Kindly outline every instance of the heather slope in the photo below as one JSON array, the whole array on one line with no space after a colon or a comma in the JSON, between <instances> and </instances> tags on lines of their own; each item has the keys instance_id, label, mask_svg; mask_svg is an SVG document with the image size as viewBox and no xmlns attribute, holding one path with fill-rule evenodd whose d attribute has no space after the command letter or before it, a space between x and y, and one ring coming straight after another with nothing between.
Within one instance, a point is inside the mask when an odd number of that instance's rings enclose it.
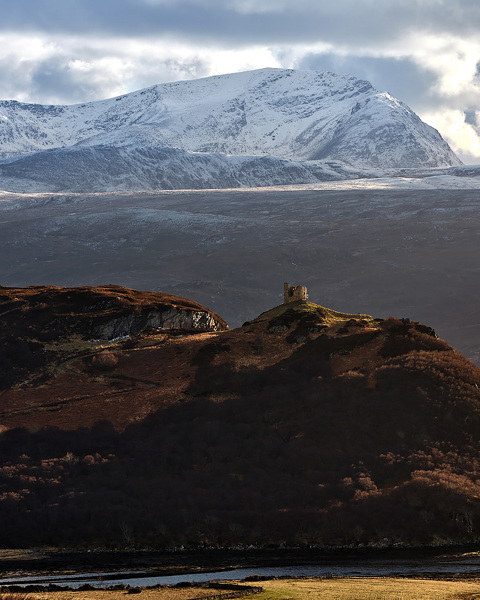
<instances>
[{"instance_id":1,"label":"heather slope","mask_svg":"<svg viewBox=\"0 0 480 600\"><path fill-rule=\"evenodd\" d=\"M0 287L0 389L19 383L28 376L42 381L48 378L60 359L64 360L81 352L89 352L116 339L128 339L133 335L140 335L145 331L177 330L194 331L214 331L227 328L225 320L198 303L175 295L136 290L114 285L68 288L38 285L25 288Z\"/></svg>"},{"instance_id":2,"label":"heather slope","mask_svg":"<svg viewBox=\"0 0 480 600\"><path fill-rule=\"evenodd\" d=\"M1 544L33 544L165 547L176 546L286 545L413 544L474 541L480 521L478 469L480 420L480 370L437 337L430 327L403 319L373 319L367 315L341 313L308 302L277 306L237 329L178 336L144 332L127 343L113 340L109 347L117 361L101 371L95 363L95 352L70 358L67 370L53 373L40 386L35 382L3 391L1 421L7 429L0 437L3 464L0 470ZM56 392L63 399L54 406L47 406ZM103 422L91 423L94 414Z\"/></svg>"}]
</instances>

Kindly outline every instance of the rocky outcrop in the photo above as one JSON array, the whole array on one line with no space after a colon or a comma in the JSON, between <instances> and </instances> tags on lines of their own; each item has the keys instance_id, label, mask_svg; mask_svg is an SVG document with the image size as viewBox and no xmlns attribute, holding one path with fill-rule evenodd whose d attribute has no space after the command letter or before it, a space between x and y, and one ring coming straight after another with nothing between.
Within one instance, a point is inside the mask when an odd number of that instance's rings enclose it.
<instances>
[{"instance_id":1,"label":"rocky outcrop","mask_svg":"<svg viewBox=\"0 0 480 600\"><path fill-rule=\"evenodd\" d=\"M54 375L57 369L77 353L91 352L98 346L122 344L122 340L128 339L128 347L150 343L150 338L176 338L179 334L193 336L199 332L215 332L229 328L221 317L202 305L186 298L157 292L135 290L116 285L72 287L44 286L40 285L24 288L0 287L0 389L7 389L24 381L44 381ZM158 331L171 330L171 336L157 335Z\"/></svg>"},{"instance_id":2,"label":"rocky outcrop","mask_svg":"<svg viewBox=\"0 0 480 600\"><path fill-rule=\"evenodd\" d=\"M137 334L148 329L179 329L213 331L228 329L227 325L221 317L200 304L188 299L163 293L135 290L114 285L108 286L68 288L52 286L33 286L26 288L0 288L0 324L6 333L23 337L27 335L29 339L51 340L66 339L75 333L86 339L111 340Z\"/></svg>"},{"instance_id":3,"label":"rocky outcrop","mask_svg":"<svg viewBox=\"0 0 480 600\"><path fill-rule=\"evenodd\" d=\"M98 324L98 320L92 320L91 337L97 339L111 340L137 334L147 329L194 329L210 331L216 331L226 329L223 325L213 314L206 311L197 311L172 307L161 310L150 310L140 314L130 313L105 320L105 316L100 320L105 321Z\"/></svg>"}]
</instances>

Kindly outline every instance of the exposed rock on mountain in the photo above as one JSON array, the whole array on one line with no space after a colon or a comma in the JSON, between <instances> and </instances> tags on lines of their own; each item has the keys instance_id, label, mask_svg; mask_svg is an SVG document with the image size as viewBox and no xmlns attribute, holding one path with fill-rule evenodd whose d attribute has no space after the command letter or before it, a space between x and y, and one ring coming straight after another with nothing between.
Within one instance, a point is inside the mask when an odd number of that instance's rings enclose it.
<instances>
[{"instance_id":1,"label":"exposed rock on mountain","mask_svg":"<svg viewBox=\"0 0 480 600\"><path fill-rule=\"evenodd\" d=\"M55 191L80 189L79 172L85 176L83 191L118 189L236 187L309 182L342 177L348 164L354 170L378 168L455 166L461 164L437 131L424 123L405 105L388 94L376 92L368 82L351 77L312 71L265 69L160 85L112 99L72 106L45 106L6 101L0 102L0 157L11 157L0 165L0 187L19 190ZM327 165L322 161L335 161L343 164Z\"/></svg>"},{"instance_id":2,"label":"exposed rock on mountain","mask_svg":"<svg viewBox=\"0 0 480 600\"><path fill-rule=\"evenodd\" d=\"M98 287L63 288L52 286L34 286L27 288L14 288L0 287L0 387L20 381L31 372L45 376L45 370L56 358L59 350L63 360L65 347L75 349L76 345L84 351L108 341L140 334L146 330L218 331L227 328L225 321L213 312L199 304L190 300L167 294L137 291L113 285Z\"/></svg>"},{"instance_id":3,"label":"exposed rock on mountain","mask_svg":"<svg viewBox=\"0 0 480 600\"><path fill-rule=\"evenodd\" d=\"M25 377L20 385L4 390L0 398L0 456L0 544L53 545L169 547L173 546L304 545L308 546L449 543L475 540L480 518L478 471L480 419L480 370L438 338L430 327L399 318L373 319L367 315L341 313L310 303L293 301L270 310L237 329L178 336L178 332L147 331L127 341L85 346L84 340L66 334L45 348L51 357L41 382ZM35 333L25 322L24 343L39 343Z\"/></svg>"},{"instance_id":4,"label":"exposed rock on mountain","mask_svg":"<svg viewBox=\"0 0 480 600\"><path fill-rule=\"evenodd\" d=\"M142 292L114 285L93 287L64 288L53 286L32 286L28 288L10 288L0 286L0 318L3 328L12 332L23 326L27 326L30 331L38 333L42 328L52 336L55 330L58 337L79 333L86 339L96 338L110 340L116 337L137 334L148 328L167 329L199 329L207 331L223 330L227 327L223 319L208 309L193 301L173 295L154 292Z\"/></svg>"}]
</instances>

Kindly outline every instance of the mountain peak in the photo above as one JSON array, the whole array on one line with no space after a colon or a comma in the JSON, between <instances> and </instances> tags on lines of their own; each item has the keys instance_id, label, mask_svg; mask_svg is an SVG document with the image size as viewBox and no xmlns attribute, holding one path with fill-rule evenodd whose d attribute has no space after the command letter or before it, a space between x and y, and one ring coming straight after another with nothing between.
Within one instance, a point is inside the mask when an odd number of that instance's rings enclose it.
<instances>
[{"instance_id":1,"label":"mountain peak","mask_svg":"<svg viewBox=\"0 0 480 600\"><path fill-rule=\"evenodd\" d=\"M47 187L75 190L74 176L67 189L57 180L63 176L52 164L47 150L56 152L54 163L65 161L60 171L81 171L80 178L83 182L85 170L107 190L109 184L126 189L177 187L236 187L241 185L269 185L272 176L287 169L276 166L275 160L285 160L296 169L296 183L309 182L329 177L326 165L317 161L338 161L357 169L378 168L454 166L462 164L436 130L422 122L410 108L386 93L376 91L370 83L351 76L328 72L268 68L193 80L160 84L111 99L69 106L49 106L4 102L0 106L0 156L17 158L0 165L0 184L2 176L10 182L20 178L32 179ZM263 182L258 184L249 176L245 177L242 160L265 158ZM178 183L166 183L163 173L181 171L188 176ZM97 153L93 169L85 155L68 153L73 149L90 149ZM138 173L134 183L128 181L135 169ZM161 172L160 176L152 176L152 161L156 166L155 173ZM33 160L27 155L40 152ZM101 191L96 182L92 191ZM190 155L173 155L179 151Z\"/></svg>"}]
</instances>

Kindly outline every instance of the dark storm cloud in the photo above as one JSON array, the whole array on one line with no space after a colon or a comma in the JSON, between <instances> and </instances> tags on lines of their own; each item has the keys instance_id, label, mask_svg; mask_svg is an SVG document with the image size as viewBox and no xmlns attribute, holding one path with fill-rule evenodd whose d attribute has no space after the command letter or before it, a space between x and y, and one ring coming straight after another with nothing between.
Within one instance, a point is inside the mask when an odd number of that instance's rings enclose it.
<instances>
[{"instance_id":1,"label":"dark storm cloud","mask_svg":"<svg viewBox=\"0 0 480 600\"><path fill-rule=\"evenodd\" d=\"M38 97L44 97L53 91L58 97L71 96L73 88L75 90L76 97L73 101L90 97L91 91L87 85L80 83L74 79L73 74L66 61L59 58L53 58L38 64L31 74L30 83L31 94Z\"/></svg>"},{"instance_id":2,"label":"dark storm cloud","mask_svg":"<svg viewBox=\"0 0 480 600\"><path fill-rule=\"evenodd\" d=\"M86 77L80 80L69 66L66 59L53 57L44 60L34 61L24 61L18 62L0 61L0 100L18 99L26 101L54 104L66 104L83 101L96 97L98 91L95 82L91 81ZM23 93L28 89L28 97Z\"/></svg>"},{"instance_id":3,"label":"dark storm cloud","mask_svg":"<svg viewBox=\"0 0 480 600\"><path fill-rule=\"evenodd\" d=\"M350 55L346 56L334 53L325 53L321 54L308 54L299 62L299 68L327 71L331 71L338 74L352 75L360 79L368 81L379 91L385 91L417 110L423 109L432 104L432 89L438 81L438 74L422 67L409 58L375 57Z\"/></svg>"},{"instance_id":4,"label":"dark storm cloud","mask_svg":"<svg viewBox=\"0 0 480 600\"><path fill-rule=\"evenodd\" d=\"M38 31L54 33L125 35L163 35L182 36L191 42L211 40L228 44L251 43L308 43L320 41L354 44L363 41L378 43L390 40L406 30L418 29L443 34L448 33L466 35L478 31L480 24L480 3L476 0L404 0L338 0L331 2L312 0L265 2L204 0L151 1L143 0L19 0L7 4L2 9L0 31Z\"/></svg>"},{"instance_id":5,"label":"dark storm cloud","mask_svg":"<svg viewBox=\"0 0 480 600\"><path fill-rule=\"evenodd\" d=\"M87 47L77 48L63 48L45 56L23 59L13 56L0 59L0 100L14 99L29 102L36 102L48 104L69 104L102 99L156 84L160 81L175 78L194 79L208 74L208 65L195 55L191 60L166 55L160 59L156 57L150 57L139 61L135 60L128 64L129 58L125 54L111 50L108 57L103 56L101 50ZM80 54L83 60L76 60Z\"/></svg>"}]
</instances>

